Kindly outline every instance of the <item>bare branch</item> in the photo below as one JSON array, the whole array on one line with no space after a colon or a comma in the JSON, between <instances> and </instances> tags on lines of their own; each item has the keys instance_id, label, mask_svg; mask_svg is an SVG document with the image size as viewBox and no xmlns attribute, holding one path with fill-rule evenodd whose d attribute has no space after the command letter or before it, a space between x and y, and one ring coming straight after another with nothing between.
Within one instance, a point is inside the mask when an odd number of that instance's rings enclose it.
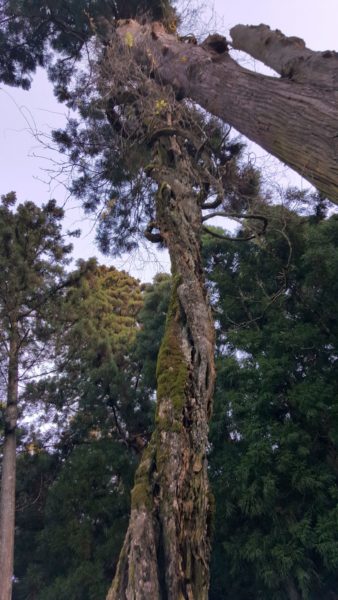
<instances>
[{"instance_id":1,"label":"bare branch","mask_svg":"<svg viewBox=\"0 0 338 600\"><path fill-rule=\"evenodd\" d=\"M219 234L205 226L202 227L203 231L204 231L212 236L222 240L233 241L238 242L249 241L257 237L257 234L254 234L245 238L242 238L230 237Z\"/></svg>"},{"instance_id":2,"label":"bare branch","mask_svg":"<svg viewBox=\"0 0 338 600\"><path fill-rule=\"evenodd\" d=\"M267 227L268 223L268 219L264 216L260 215L241 214L231 213L233 212L228 213L223 211L215 211L217 212L210 213L202 217L202 222L218 216L221 217L237 219L249 219L258 220L263 222L263 229L259 233L259 235L263 234Z\"/></svg>"}]
</instances>

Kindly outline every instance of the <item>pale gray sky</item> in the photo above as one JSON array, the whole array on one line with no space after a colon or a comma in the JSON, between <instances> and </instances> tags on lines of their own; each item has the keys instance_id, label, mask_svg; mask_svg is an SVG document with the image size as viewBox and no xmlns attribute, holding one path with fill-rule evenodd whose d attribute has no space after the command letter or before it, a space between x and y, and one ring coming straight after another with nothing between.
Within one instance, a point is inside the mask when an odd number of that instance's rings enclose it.
<instances>
[{"instance_id":1,"label":"pale gray sky","mask_svg":"<svg viewBox=\"0 0 338 600\"><path fill-rule=\"evenodd\" d=\"M51 164L46 157L46 153L32 135L34 131L44 132L47 136L50 131L64 122L63 107L56 103L49 84L43 72L39 72L35 78L30 92L4 87L0 87L0 193L6 193L11 190L17 191L19 201L30 200L40 204L51 198L56 198L61 205L66 202L67 228L80 227L84 232L80 241L76 241L76 258L98 255L101 262L112 263L111 259L100 256L93 242L95 224L87 219L83 221L83 217L73 201L69 200L65 188L56 181L50 181L50 175L43 170L51 168ZM226 34L228 29L237 23L252 24L264 23L281 30L288 35L295 35L304 39L308 47L317 50L333 49L338 50L337 26L338 18L338 0L281 0L217 0L205 4L215 12L219 30ZM113 261L120 268L124 268L140 279L149 281L154 273L161 268L169 269L168 261L165 254L156 256L150 247L150 254L145 251L139 256L127 257L123 260ZM54 157L51 153L49 159Z\"/></svg>"}]
</instances>

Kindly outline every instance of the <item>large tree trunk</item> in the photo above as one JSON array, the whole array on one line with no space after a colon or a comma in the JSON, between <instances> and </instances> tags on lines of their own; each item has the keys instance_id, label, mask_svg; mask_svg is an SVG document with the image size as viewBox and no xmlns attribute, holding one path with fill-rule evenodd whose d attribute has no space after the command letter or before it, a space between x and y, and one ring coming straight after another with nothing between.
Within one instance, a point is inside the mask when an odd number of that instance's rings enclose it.
<instances>
[{"instance_id":1,"label":"large tree trunk","mask_svg":"<svg viewBox=\"0 0 338 600\"><path fill-rule=\"evenodd\" d=\"M182 168L178 174L174 169L162 166L158 173L157 224L169 250L172 264L173 286L165 332L158 358L157 375L157 406L155 431L138 468L132 496L131 518L114 581L106 600L207 600L209 583L210 525L210 496L208 484L206 455L208 427L215 376L214 367L214 328L205 292L200 253L201 210L197 198L193 193L191 182Z\"/></svg>"},{"instance_id":2,"label":"large tree trunk","mask_svg":"<svg viewBox=\"0 0 338 600\"><path fill-rule=\"evenodd\" d=\"M338 203L338 54L334 52L313 52L305 47L304 42L298 38L287 38L278 31L272 31L265 25L255 27L237 26L231 30L234 47L245 51L280 73L282 77L271 77L252 72L242 67L229 56L226 39L217 35L211 36L201 45L190 44L181 40L175 35L168 34L159 23L141 25L133 21L121 22L119 33L122 39L126 38L135 50L136 60L147 60L151 64L154 76L163 83L172 84L180 96L192 99L212 114L216 115L294 169L334 202Z\"/></svg>"},{"instance_id":3,"label":"large tree trunk","mask_svg":"<svg viewBox=\"0 0 338 600\"><path fill-rule=\"evenodd\" d=\"M10 340L8 373L7 405L5 410L4 429L5 427L4 437L1 486L0 495L0 600L11 600L12 596L12 586L14 555L15 510L16 468L16 436L17 414L18 388L18 337L16 329L13 327Z\"/></svg>"}]
</instances>

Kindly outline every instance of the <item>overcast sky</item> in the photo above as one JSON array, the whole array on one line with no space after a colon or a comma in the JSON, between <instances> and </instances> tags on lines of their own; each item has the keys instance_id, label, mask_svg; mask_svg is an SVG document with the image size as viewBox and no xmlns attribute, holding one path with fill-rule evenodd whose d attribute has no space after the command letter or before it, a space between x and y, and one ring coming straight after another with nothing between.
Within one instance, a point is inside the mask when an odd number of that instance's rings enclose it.
<instances>
[{"instance_id":1,"label":"overcast sky","mask_svg":"<svg viewBox=\"0 0 338 600\"><path fill-rule=\"evenodd\" d=\"M65 204L67 219L67 227L81 227L84 232L80 241L76 243L75 256L85 258L95 255L99 256L100 261L111 265L113 260L99 255L94 243L94 222L85 221L75 202L68 198L65 188L59 183L50 179L50 175L44 170L51 167L50 161L45 158L46 154L33 135L34 131L45 132L46 136L52 129L61 125L64 121L64 109L56 103L49 84L43 72L39 72L34 79L31 90L27 92L3 86L0 89L0 147L1 151L0 172L0 194L13 190L17 191L19 201L31 200L39 204L45 202L50 198L56 198L60 204ZM249 24L265 23L281 30L286 34L301 37L305 40L307 46L315 50L338 49L337 23L338 19L338 4L337 0L256 0L217 0L213 3L204 2L209 6L214 8L219 31L226 34L228 29L238 23ZM153 273L161 268L170 269L165 255L158 256L144 252L140 255L113 262L120 268L124 268L140 279L149 281Z\"/></svg>"}]
</instances>

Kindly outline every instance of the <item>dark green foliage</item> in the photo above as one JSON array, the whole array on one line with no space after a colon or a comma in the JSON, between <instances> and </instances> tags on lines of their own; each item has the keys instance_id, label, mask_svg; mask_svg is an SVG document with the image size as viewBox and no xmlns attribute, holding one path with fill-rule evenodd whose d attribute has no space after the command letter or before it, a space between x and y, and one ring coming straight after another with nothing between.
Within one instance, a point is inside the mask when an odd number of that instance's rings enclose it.
<instances>
[{"instance_id":1,"label":"dark green foliage","mask_svg":"<svg viewBox=\"0 0 338 600\"><path fill-rule=\"evenodd\" d=\"M56 287L58 279L63 273L63 265L67 263L67 256L70 252L72 247L64 243L61 228L61 221L63 217L63 210L57 206L54 200L50 201L41 209L31 202L27 202L18 206L15 211L13 207L15 203L15 195L11 193L1 197L0 214L1 256L0 254L1 285L8 290L8 299L19 305L21 300L26 306L30 302L38 305L44 291L35 285L42 283L45 288L53 281Z\"/></svg>"},{"instance_id":2,"label":"dark green foliage","mask_svg":"<svg viewBox=\"0 0 338 600\"><path fill-rule=\"evenodd\" d=\"M19 587L23 594L19 597L26 598L28 594L36 595L41 587L42 582L41 574L34 563L37 536L43 528L45 523L45 505L49 487L53 482L59 469L59 456L42 450L30 444L20 451L17 462L17 493L16 508L15 571L23 580ZM16 598L16 587L13 592Z\"/></svg>"},{"instance_id":3,"label":"dark green foliage","mask_svg":"<svg viewBox=\"0 0 338 600\"><path fill-rule=\"evenodd\" d=\"M283 209L261 207L269 223L266 239L257 236L253 244L229 243L207 239L205 257L216 318L218 338L218 377L211 437L210 472L216 500L215 540L211 600L250 599L280 600L290 598L336 598L338 555L337 467L338 411L336 364L337 360L338 218L323 220L324 203L319 197L315 214L304 217ZM58 376L28 389L27 400L38 394L65 421L56 453L38 452L21 458L19 499L29 501L19 518L15 598L91 600L102 598L112 577L127 521L130 486L137 461L136 453L149 438L155 359L163 329L168 284L164 279L146 290L142 331L134 341L139 302L136 284L110 270L90 270L66 298L67 328L59 347ZM46 1L9 0L1 4L0 55L0 79L5 83L29 88L31 74L39 64L48 68L58 98L79 111L79 121L71 120L66 131L54 132L54 139L73 164L81 165L71 191L85 201L85 209L96 210L103 204L97 235L103 251L117 253L135 248L148 222L154 220L154 184L150 181L153 137L163 126L156 105L170 91L159 88L159 96L153 96L150 84L146 94L132 72L126 101L106 88L98 90L96 79L89 83L87 74L75 77L88 42L98 33L102 52L97 51L98 63L105 57L107 39L114 20L148 11L151 17L163 19L168 8L160 2ZM220 182L219 170L229 162L221 193L227 200L227 209L237 214L252 208L247 199L257 198L259 183L256 172L247 167L232 186L231 171L240 148L221 143L220 126L212 128L199 113L175 122L185 135L181 136L187 156L197 158L193 167L212 166L212 179ZM17 308L10 303L26 289L35 289L20 305L35 315L51 288L35 290L45 264L32 274L21 258L33 259L26 237L26 225L1 230L4 259L14 257L18 268L14 277L8 270L11 292L3 319ZM150 112L140 114L140 103L129 95L135 89L141 89L141 99L150 98ZM48 322L34 321L34 333L41 341L48 338ZM218 194L208 181L197 190L205 200ZM46 244L45 253L62 262L67 249L56 252ZM11 219L12 196L3 199L3 216ZM21 210L27 222L34 205ZM30 565L23 558L29 544L31 540ZM180 105L170 97L175 117ZM123 149L122 124L129 143ZM24 252L17 252L17 241L24 242ZM136 123L140 137L127 127ZM249 219L239 238L253 225ZM155 125L153 130L146 130L146 120ZM58 210L53 204L42 215ZM6 272L6 263L1 260L0 271ZM104 80L112 81L113 68ZM198 146L191 133L198 131Z\"/></svg>"},{"instance_id":4,"label":"dark green foliage","mask_svg":"<svg viewBox=\"0 0 338 600\"><path fill-rule=\"evenodd\" d=\"M207 240L204 248L209 276L212 281L218 324L218 375L214 417L211 430L210 474L217 505L211 599L286 599L295 597L313 599L336 597L338 553L337 512L338 487L337 452L338 375L335 367L338 332L337 308L338 220L336 216L320 221L316 216L301 217L285 209L271 207L267 212L269 223L267 238L259 243L244 244Z\"/></svg>"},{"instance_id":5,"label":"dark green foliage","mask_svg":"<svg viewBox=\"0 0 338 600\"><path fill-rule=\"evenodd\" d=\"M64 270L72 246L65 244L61 229L62 209L58 208L53 200L40 208L30 201L15 207L15 194L11 193L1 198L0 211L0 340L1 444L2 463L1 498L1 565L3 581L11 585L13 566L9 561L7 570L3 557L7 551L11 557L15 523L15 470L17 429L18 419L24 408L20 395L22 382L31 377L52 359L52 339L55 333L55 320L51 318L57 311L62 293L68 282ZM11 590L3 587L1 594L10 595ZM27 416L27 410L23 413Z\"/></svg>"},{"instance_id":6,"label":"dark green foliage","mask_svg":"<svg viewBox=\"0 0 338 600\"><path fill-rule=\"evenodd\" d=\"M34 457L22 456L22 467L31 461L36 466L21 479L19 499L27 507L22 509L17 538L16 583L13 598L22 600L31 594L42 600L66 597L82 600L98 600L104 597L112 578L128 522L131 487L140 451L148 438L153 416L153 384L157 350L160 342L159 330L163 327L168 293L168 278L160 275L156 284L145 287L143 307L141 311L141 289L136 280L113 268L100 267L92 263L84 269L84 274L68 292L65 302L68 324L59 347L60 375L30 387L29 397L37 396L57 410L60 433L54 436L54 449L51 455L33 448ZM41 514L34 516L40 505L33 502L38 477L37 472L41 477ZM50 478L45 485L44 470L46 456L50 456L51 466ZM28 555L26 543L30 537L32 549ZM155 312L155 322L151 322L151 310Z\"/></svg>"},{"instance_id":7,"label":"dark green foliage","mask_svg":"<svg viewBox=\"0 0 338 600\"><path fill-rule=\"evenodd\" d=\"M146 284L144 291L144 303L139 315L142 325L141 331L137 334L136 355L137 359L142 363L142 378L143 384L151 390L155 390L156 386L156 367L158 351L163 337L166 316L170 295L170 284L171 280L170 276L163 274L159 274L154 279L153 284Z\"/></svg>"},{"instance_id":8,"label":"dark green foliage","mask_svg":"<svg viewBox=\"0 0 338 600\"><path fill-rule=\"evenodd\" d=\"M98 216L97 238L102 252L116 255L134 250L143 238L148 225L156 220L155 197L158 182L152 175L154 152L159 131L167 128L167 107L174 116L173 127L180 132L181 143L187 152L195 171L193 179L198 183L200 198L220 196L227 197L230 209L241 210L243 202L238 199L245 193L250 195L256 184L252 169L248 169L245 187L233 183L230 170L224 167L241 149L241 143L230 144L226 138L229 130L216 119L206 119L202 113L177 100L170 86L164 88L153 80L150 67L137 65L126 45L118 44L112 33L117 19L146 14L148 18L159 19L165 24L177 20L175 9L168 0L145 0L141 2L116 2L80 0L48 2L42 0L32 3L26 0L8 0L4 9L12 16L4 20L3 77L8 83L30 85L27 76L37 62L47 67L57 98L73 111L65 130L53 131L53 138L60 151L68 156L72 171L71 193L80 199L86 211L94 211ZM23 42L20 47L23 56L16 57L13 48L18 48L18 40ZM227 173L227 181L222 181L221 172ZM25 63L26 51L30 59ZM51 53L46 52L47 42ZM19 30L17 36L11 29ZM36 35L37 47L33 46Z\"/></svg>"},{"instance_id":9,"label":"dark green foliage","mask_svg":"<svg viewBox=\"0 0 338 600\"><path fill-rule=\"evenodd\" d=\"M0 80L4 83L29 89L31 74L35 72L37 66L51 67L51 56L61 56L52 67L50 73L57 86L57 92L61 98L63 89L73 70L73 63L81 58L83 49L93 36L97 34L103 39L114 25L114 20L146 15L155 19L163 19L171 9L167 0L145 0L141 2L134 0L119 0L115 1L103 0L71 0L66 2L62 0L1 0L0 9Z\"/></svg>"},{"instance_id":10,"label":"dark green foliage","mask_svg":"<svg viewBox=\"0 0 338 600\"><path fill-rule=\"evenodd\" d=\"M53 200L41 208L30 202L15 206L15 194L11 193L1 197L0 212L0 321L1 325L0 342L0 359L3 365L7 364L9 340L14 330L17 331L19 346L17 356L21 379L32 374L34 369L46 358L47 344L54 332L51 314L56 310L63 290L68 283L64 268L69 261L68 257L72 247L66 244L61 229L62 211ZM3 397L5 397L6 383L6 366L1 372L0 381Z\"/></svg>"},{"instance_id":11,"label":"dark green foliage","mask_svg":"<svg viewBox=\"0 0 338 600\"><path fill-rule=\"evenodd\" d=\"M337 444L338 378L335 367L338 331L337 314L338 223L336 215L327 220L317 213L304 216L276 207L261 207L269 222L266 237L250 243L229 242L207 237L204 244L205 263L216 317L218 377L211 433L210 474L216 504L210 600L282 600L297 597L312 600L335 597L338 554L337 503L338 495ZM159 276L154 285L145 287L143 308L137 314L142 326L136 337L136 347L124 358L119 357L119 345L112 341L113 353L105 371L100 371L106 360L95 363L95 339L84 309L79 332L85 335L88 351L77 355L83 366L82 377L90 387L91 373L102 378L105 372L113 393L95 405L94 394L82 387L83 396L74 418L65 429L55 458L50 457L52 485L41 496L42 513L35 517L40 501L27 510L31 523L28 528L24 510L19 515L17 574L19 578L14 598L22 600L36 588L38 600L68 597L84 600L103 597L114 570L127 521L130 488L137 459L134 449L150 432L148 405L155 383L156 356L162 334L169 293L168 277ZM92 316L98 298L104 298L93 281L85 303ZM116 408L119 421L129 436L127 445L108 414L112 405ZM81 284L73 291L74 310L79 297L84 301L86 285ZM42 453L22 459L41 464L42 475L47 458ZM26 544L31 535L36 549L27 566ZM121 379L119 365L123 363L135 377ZM27 503L27 480L19 489ZM32 473L34 496L38 480L35 468ZM128 397L128 384L137 394ZM119 278L115 275L117 301ZM125 325L134 330L135 320ZM143 419L137 418L144 409Z\"/></svg>"},{"instance_id":12,"label":"dark green foliage","mask_svg":"<svg viewBox=\"0 0 338 600\"><path fill-rule=\"evenodd\" d=\"M17 555L16 572L19 580L15 588L14 597L20 599L34 593L36 599L49 600L67 597L76 600L98 600L104 597L115 568L116 562L127 524L129 511L129 495L136 462L126 447L109 438L101 439L92 438L91 442L82 442L73 449L64 465L60 454L58 458L58 469L54 475L54 480L48 489L44 488L44 494L47 498L43 513L43 523L34 531L30 521L25 520L24 527L17 533ZM44 457L42 453L34 457L42 474ZM27 519L32 513L33 506L25 510ZM30 540L30 552L27 556L27 549L28 536ZM30 560L28 567L24 563L28 555ZM28 484L32 486L32 478Z\"/></svg>"}]
</instances>

